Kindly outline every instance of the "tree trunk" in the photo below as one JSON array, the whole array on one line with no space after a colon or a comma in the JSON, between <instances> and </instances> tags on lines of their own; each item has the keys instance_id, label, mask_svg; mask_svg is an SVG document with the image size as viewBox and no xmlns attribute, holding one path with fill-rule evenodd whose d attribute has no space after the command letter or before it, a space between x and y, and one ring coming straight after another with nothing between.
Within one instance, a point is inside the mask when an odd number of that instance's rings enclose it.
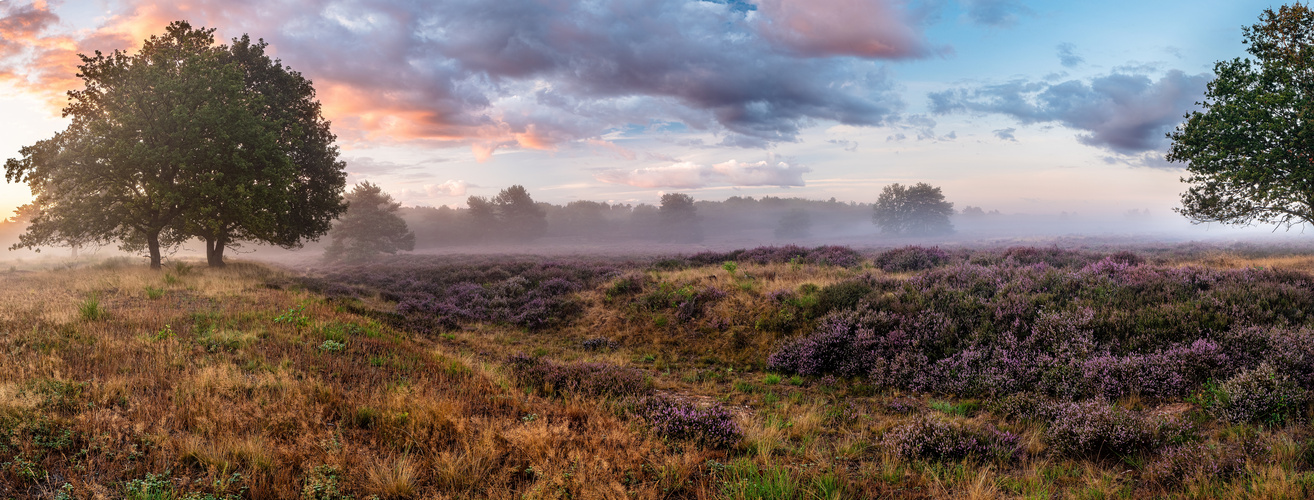
<instances>
[{"instance_id":1,"label":"tree trunk","mask_svg":"<svg viewBox=\"0 0 1314 500\"><path fill-rule=\"evenodd\" d=\"M146 236L151 262L149 267L153 270L160 270L162 267L161 260L161 252L159 238L159 231L155 231L146 234Z\"/></svg>"},{"instance_id":2,"label":"tree trunk","mask_svg":"<svg viewBox=\"0 0 1314 500\"><path fill-rule=\"evenodd\" d=\"M206 237L206 246L207 260L209 267L216 268L220 268L226 265L223 260L223 253L226 246L226 238L221 235L217 237Z\"/></svg>"}]
</instances>

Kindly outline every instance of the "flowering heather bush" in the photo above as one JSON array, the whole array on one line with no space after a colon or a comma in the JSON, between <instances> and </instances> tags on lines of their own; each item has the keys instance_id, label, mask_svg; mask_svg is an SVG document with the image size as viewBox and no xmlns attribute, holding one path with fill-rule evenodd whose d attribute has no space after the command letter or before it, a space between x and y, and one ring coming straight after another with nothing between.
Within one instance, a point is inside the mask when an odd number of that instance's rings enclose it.
<instances>
[{"instance_id":1,"label":"flowering heather bush","mask_svg":"<svg viewBox=\"0 0 1314 500\"><path fill-rule=\"evenodd\" d=\"M597 285L620 275L619 267L607 260L497 259L460 258L425 256L400 256L365 265L336 268L324 277L301 280L302 284L313 291L327 292L350 286L358 295L367 290L376 291L383 299L397 302L397 312L407 317L423 319L445 328L453 328L464 322L490 322L505 323L532 329L539 329L559 325L581 312L573 297L576 292Z\"/></svg>"},{"instance_id":2,"label":"flowering heather bush","mask_svg":"<svg viewBox=\"0 0 1314 500\"><path fill-rule=\"evenodd\" d=\"M795 245L786 245L781 247L769 246L765 246L747 250L738 256L736 260L742 262L754 263L763 265L773 263L786 263L795 259L802 260L809 254L809 250L805 248Z\"/></svg>"},{"instance_id":3,"label":"flowering heather bush","mask_svg":"<svg viewBox=\"0 0 1314 500\"><path fill-rule=\"evenodd\" d=\"M1048 422L1054 419L1056 404L1048 399L1035 393L1024 392L1005 396L986 402L986 409L995 415L1010 420L1041 422Z\"/></svg>"},{"instance_id":4,"label":"flowering heather bush","mask_svg":"<svg viewBox=\"0 0 1314 500\"><path fill-rule=\"evenodd\" d=\"M1263 453L1262 445L1253 440L1225 444L1213 443L1191 443L1170 447L1164 450L1146 466L1145 475L1162 485L1169 486L1177 485L1192 479L1202 478L1224 482L1245 473L1248 460Z\"/></svg>"},{"instance_id":5,"label":"flowering heather bush","mask_svg":"<svg viewBox=\"0 0 1314 500\"><path fill-rule=\"evenodd\" d=\"M866 376L879 385L919 392L950 393L971 397L1036 391L1063 399L1116 398L1134 394L1157 398L1183 397L1196 391L1206 380L1227 378L1267 360L1303 387L1314 385L1314 331L1308 327L1314 307L1314 280L1300 273L1259 269L1224 270L1136 265L1104 257L1079 268L1060 269L1043 262L1024 266L959 264L933 269L904 280L881 281L868 276L824 287L818 295L818 311L832 310L809 335L782 344L767 360L772 370L809 375Z\"/></svg>"},{"instance_id":6,"label":"flowering heather bush","mask_svg":"<svg viewBox=\"0 0 1314 500\"><path fill-rule=\"evenodd\" d=\"M683 323L703 316L708 307L725 297L725 292L713 286L702 286L686 285L680 286L670 282L660 282L656 288L635 298L633 305L651 311L673 310L677 320Z\"/></svg>"},{"instance_id":7,"label":"flowering heather bush","mask_svg":"<svg viewBox=\"0 0 1314 500\"><path fill-rule=\"evenodd\" d=\"M872 331L863 329L852 319L857 313L851 313L826 318L813 334L790 342L769 357L767 363L768 370L814 376L833 374L843 376L858 376L867 374L870 366L881 361L875 358L880 352L877 339Z\"/></svg>"},{"instance_id":8,"label":"flowering heather bush","mask_svg":"<svg viewBox=\"0 0 1314 500\"><path fill-rule=\"evenodd\" d=\"M1287 376L1277 372L1267 363L1261 363L1258 367L1238 373L1221 384L1206 386L1202 400L1208 413L1221 420L1236 423L1252 423L1281 424L1290 420L1301 420L1308 393Z\"/></svg>"},{"instance_id":9,"label":"flowering heather bush","mask_svg":"<svg viewBox=\"0 0 1314 500\"><path fill-rule=\"evenodd\" d=\"M1077 403L1065 403L1057 405L1053 410L1053 417L1046 430L1046 437L1054 452L1060 455L1075 457L1099 456L1104 457L1120 457L1154 449L1170 440L1181 436L1189 431L1189 426L1165 418L1149 417L1097 400Z\"/></svg>"},{"instance_id":10,"label":"flowering heather bush","mask_svg":"<svg viewBox=\"0 0 1314 500\"><path fill-rule=\"evenodd\" d=\"M1004 260L1019 265L1028 266L1042 263L1054 268L1079 268L1100 260L1102 256L1092 253L1075 250L1063 249L1056 247L1045 248L1031 247L1013 247L1006 250L1002 256Z\"/></svg>"},{"instance_id":11,"label":"flowering heather bush","mask_svg":"<svg viewBox=\"0 0 1314 500\"><path fill-rule=\"evenodd\" d=\"M819 265L828 265L842 267L858 267L862 262L862 255L858 252L848 247L842 246L822 246L813 249L804 257L803 261L809 263Z\"/></svg>"},{"instance_id":12,"label":"flowering heather bush","mask_svg":"<svg viewBox=\"0 0 1314 500\"><path fill-rule=\"evenodd\" d=\"M676 400L665 396L652 396L642 400L635 406L635 415L647 422L657 434L670 439L695 441L705 446L715 448L730 448L739 443L743 436L742 431L729 411L718 405L701 408L693 404Z\"/></svg>"},{"instance_id":13,"label":"flowering heather bush","mask_svg":"<svg viewBox=\"0 0 1314 500\"><path fill-rule=\"evenodd\" d=\"M794 245L768 246L724 252L706 251L691 255L684 260L694 265L719 265L724 262L756 263L762 265L788 263L792 262L843 267L855 267L861 263L862 257L860 253L848 247L840 246L822 246L811 249Z\"/></svg>"},{"instance_id":14,"label":"flowering heather bush","mask_svg":"<svg viewBox=\"0 0 1314 500\"><path fill-rule=\"evenodd\" d=\"M874 258L874 265L888 273L918 271L935 268L948 263L950 257L948 253L936 247L929 248L917 246L909 246L883 252Z\"/></svg>"},{"instance_id":15,"label":"flowering heather bush","mask_svg":"<svg viewBox=\"0 0 1314 500\"><path fill-rule=\"evenodd\" d=\"M884 407L887 412L898 414L910 414L922 410L925 406L921 400L909 397L898 397L885 402Z\"/></svg>"},{"instance_id":16,"label":"flowering heather bush","mask_svg":"<svg viewBox=\"0 0 1314 500\"><path fill-rule=\"evenodd\" d=\"M606 363L589 363L559 364L540 358L520 354L511 357L508 364L514 379L522 385L532 388L545 395L556 395L567 393L599 397L638 397L651 393L651 388L642 372Z\"/></svg>"},{"instance_id":17,"label":"flowering heather bush","mask_svg":"<svg viewBox=\"0 0 1314 500\"><path fill-rule=\"evenodd\" d=\"M966 459L989 461L1012 462L1020 453L1019 438L1015 434L1000 431L991 425L973 426L934 415L924 415L890 430L885 436L886 443L902 458L942 461L960 461Z\"/></svg>"}]
</instances>

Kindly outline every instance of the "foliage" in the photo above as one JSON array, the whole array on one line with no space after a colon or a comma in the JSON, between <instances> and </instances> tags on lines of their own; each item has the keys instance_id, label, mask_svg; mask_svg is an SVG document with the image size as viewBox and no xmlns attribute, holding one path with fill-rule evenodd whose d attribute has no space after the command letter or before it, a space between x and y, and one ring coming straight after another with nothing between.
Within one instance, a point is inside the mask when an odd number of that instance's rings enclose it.
<instances>
[{"instance_id":1,"label":"foliage","mask_svg":"<svg viewBox=\"0 0 1314 500\"><path fill-rule=\"evenodd\" d=\"M1225 378L1267 360L1306 389L1314 380L1314 332L1285 326L1309 321L1308 308L1314 306L1313 281L1304 274L1266 269L1225 270L1131 265L1108 258L1077 269L1057 269L1044 265L1010 265L1009 258L992 267L964 264L934 269L898 283L864 277L831 285L821 290L819 306L836 309L808 335L785 342L767 359L769 369L805 375L863 376L880 385L921 392L952 393L969 396L1035 391L1065 399L1092 397L1115 398L1133 394L1151 397L1187 396L1211 378Z\"/></svg>"},{"instance_id":2,"label":"foliage","mask_svg":"<svg viewBox=\"0 0 1314 500\"><path fill-rule=\"evenodd\" d=\"M277 155L287 158L289 169L280 170L232 161L219 173L223 180L208 187L184 217L187 222L182 232L206 240L207 262L212 267L222 267L225 247L236 247L242 241L257 241L288 248L299 248L305 240L316 240L331 229L332 220L340 216L347 208L341 200L346 178L344 165L338 158L338 148L332 144L336 139L323 115L310 80L266 55L268 44L263 39L253 42L247 34L223 48L223 61L241 69L246 91L258 95L254 110L260 118L278 125L270 132L276 136Z\"/></svg>"},{"instance_id":3,"label":"foliage","mask_svg":"<svg viewBox=\"0 0 1314 500\"><path fill-rule=\"evenodd\" d=\"M546 213L536 205L525 188L520 185L514 185L500 191L493 201L501 227L499 229L516 241L530 241L544 235L547 226Z\"/></svg>"},{"instance_id":4,"label":"foliage","mask_svg":"<svg viewBox=\"0 0 1314 500\"><path fill-rule=\"evenodd\" d=\"M21 158L6 162L6 180L26 182L35 195L32 224L16 246L36 248L45 245L120 242L123 249L147 251L153 269L161 266L162 251L198 234L207 237L212 263L222 264L222 247L245 238L294 247L304 238L320 235L327 228L313 223L339 214L336 202L344 175L307 81L278 67L288 81L251 86L248 72L260 64L263 46L229 47L214 44L213 29L194 28L182 21L171 23L163 36L152 36L135 55L120 51L83 57L78 73L86 88L70 92L70 103L63 112L73 120L63 132L21 150ZM308 127L289 127L288 113L300 112ZM284 82L299 87L284 94L266 96ZM285 110L289 94L302 105L297 111ZM335 199L328 204L308 202L326 197Z\"/></svg>"},{"instance_id":5,"label":"foliage","mask_svg":"<svg viewBox=\"0 0 1314 500\"><path fill-rule=\"evenodd\" d=\"M801 239L811 237L811 232L812 222L810 213L802 209L794 209L782 216L779 221L774 231L775 237L779 239Z\"/></svg>"},{"instance_id":6,"label":"foliage","mask_svg":"<svg viewBox=\"0 0 1314 500\"><path fill-rule=\"evenodd\" d=\"M463 323L481 321L510 324L533 329L541 329L568 323L582 310L573 296L576 292L614 279L620 275L620 269L605 261L572 260L504 260L490 259L482 262L468 258L448 259L439 257L415 256L340 268L321 279L306 279L301 282L309 289L321 291L337 286L352 286L359 290L380 294L381 298L397 303L396 310L416 327L452 329Z\"/></svg>"},{"instance_id":7,"label":"foliage","mask_svg":"<svg viewBox=\"0 0 1314 500\"><path fill-rule=\"evenodd\" d=\"M876 256L873 261L874 265L887 273L919 271L934 268L948 263L950 254L936 247L929 248L917 246L910 246L886 251Z\"/></svg>"},{"instance_id":8,"label":"foliage","mask_svg":"<svg viewBox=\"0 0 1314 500\"><path fill-rule=\"evenodd\" d=\"M1053 409L1053 417L1046 428L1045 435L1055 454L1071 457L1103 457L1118 458L1152 450L1189 431L1189 425L1158 417L1146 416L1097 400L1076 403L1061 403Z\"/></svg>"},{"instance_id":9,"label":"foliage","mask_svg":"<svg viewBox=\"0 0 1314 500\"><path fill-rule=\"evenodd\" d=\"M954 231L949 219L953 212L953 204L944 200L940 188L921 183L906 187L897 183L884 188L873 208L873 221L885 234L922 236L948 234Z\"/></svg>"},{"instance_id":10,"label":"foliage","mask_svg":"<svg viewBox=\"0 0 1314 500\"><path fill-rule=\"evenodd\" d=\"M1186 114L1186 124L1174 132L1166 160L1185 163L1189 175L1182 180L1190 184L1178 211L1196 223L1213 222L1243 225L1253 223L1293 226L1314 220L1314 206L1309 193L1314 192L1314 125L1309 118L1314 106L1314 11L1304 4L1283 6L1276 12L1267 8L1260 17L1260 22L1243 30L1247 51L1255 60L1239 58L1215 63L1216 78L1208 84L1202 110Z\"/></svg>"},{"instance_id":11,"label":"foliage","mask_svg":"<svg viewBox=\"0 0 1314 500\"><path fill-rule=\"evenodd\" d=\"M684 243L694 243L702 241L704 237L703 231L693 198L686 194L680 193L667 193L662 195L659 212L660 217L662 240L666 241Z\"/></svg>"},{"instance_id":12,"label":"foliage","mask_svg":"<svg viewBox=\"0 0 1314 500\"><path fill-rule=\"evenodd\" d=\"M1245 473L1247 469L1247 462L1253 458L1258 458L1263 452L1260 441L1252 440L1229 443L1188 443L1170 447L1160 452L1146 467L1145 474L1160 484L1174 486L1190 480L1202 480L1225 482Z\"/></svg>"},{"instance_id":13,"label":"foliage","mask_svg":"<svg viewBox=\"0 0 1314 500\"><path fill-rule=\"evenodd\" d=\"M540 357L531 357L521 353L510 358L508 365L514 378L522 385L545 395L575 394L598 397L639 397L649 395L652 391L651 386L643 373L637 370L604 363L585 363L563 364L555 363Z\"/></svg>"},{"instance_id":14,"label":"foliage","mask_svg":"<svg viewBox=\"0 0 1314 500\"><path fill-rule=\"evenodd\" d=\"M348 207L346 212L330 232L332 243L326 250L325 256L327 260L354 262L372 258L381 253L394 254L400 251L414 250L415 235L407 229L406 222L394 213L400 208L400 204L378 186L364 182L355 186L345 199Z\"/></svg>"},{"instance_id":15,"label":"foliage","mask_svg":"<svg viewBox=\"0 0 1314 500\"><path fill-rule=\"evenodd\" d=\"M690 440L711 448L729 448L735 446L743 438L743 433L730 412L719 405L703 407L690 403L663 396L651 396L640 401L635 408L636 415L645 420L657 434L671 439Z\"/></svg>"},{"instance_id":16,"label":"foliage","mask_svg":"<svg viewBox=\"0 0 1314 500\"><path fill-rule=\"evenodd\" d=\"M985 461L1011 462L1021 454L1018 435L1001 431L989 425L972 425L934 415L923 415L890 430L885 436L885 440L895 453L904 458L912 460L960 461L967 459Z\"/></svg>"},{"instance_id":17,"label":"foliage","mask_svg":"<svg viewBox=\"0 0 1314 500\"><path fill-rule=\"evenodd\" d=\"M1203 391L1202 402L1207 412L1221 420L1234 423L1259 423L1279 425L1292 420L1302 420L1308 393L1287 376L1277 372L1271 364L1265 362L1254 368L1240 372L1220 384L1207 384Z\"/></svg>"}]
</instances>

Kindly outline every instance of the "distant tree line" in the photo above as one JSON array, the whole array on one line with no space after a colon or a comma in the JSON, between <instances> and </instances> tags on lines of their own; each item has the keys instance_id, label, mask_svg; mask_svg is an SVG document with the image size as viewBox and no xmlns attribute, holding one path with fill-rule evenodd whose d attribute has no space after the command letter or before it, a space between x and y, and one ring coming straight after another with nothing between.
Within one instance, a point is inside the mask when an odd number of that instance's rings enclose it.
<instances>
[{"instance_id":1,"label":"distant tree line","mask_svg":"<svg viewBox=\"0 0 1314 500\"><path fill-rule=\"evenodd\" d=\"M734 196L722 201L698 201L683 193L665 193L658 204L635 204L580 200L561 205L534 201L531 195L522 185L505 188L495 197L470 196L463 207L403 207L397 212L415 235L416 248L505 243L523 243L546 237L568 238L582 242L600 242L630 240L676 243L695 243L703 241L710 234L718 237L775 238L786 241L860 227L870 223L872 204L796 198Z\"/></svg>"}]
</instances>

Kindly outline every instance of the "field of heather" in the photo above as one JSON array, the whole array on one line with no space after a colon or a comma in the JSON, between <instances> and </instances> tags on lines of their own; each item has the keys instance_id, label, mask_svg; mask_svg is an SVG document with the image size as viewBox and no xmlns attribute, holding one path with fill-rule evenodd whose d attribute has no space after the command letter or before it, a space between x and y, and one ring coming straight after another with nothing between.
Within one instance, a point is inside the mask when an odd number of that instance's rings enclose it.
<instances>
[{"instance_id":1,"label":"field of heather","mask_svg":"<svg viewBox=\"0 0 1314 500\"><path fill-rule=\"evenodd\" d=\"M798 499L919 498L1309 498L1314 492L1314 254L1296 249L1174 247L1107 250L1022 247L948 250L914 247L875 251L787 246L665 257L399 256L364 265L292 271L250 262L214 270L180 263L159 272L122 260L0 274L0 498L228 499L233 498L599 498Z\"/></svg>"}]
</instances>

